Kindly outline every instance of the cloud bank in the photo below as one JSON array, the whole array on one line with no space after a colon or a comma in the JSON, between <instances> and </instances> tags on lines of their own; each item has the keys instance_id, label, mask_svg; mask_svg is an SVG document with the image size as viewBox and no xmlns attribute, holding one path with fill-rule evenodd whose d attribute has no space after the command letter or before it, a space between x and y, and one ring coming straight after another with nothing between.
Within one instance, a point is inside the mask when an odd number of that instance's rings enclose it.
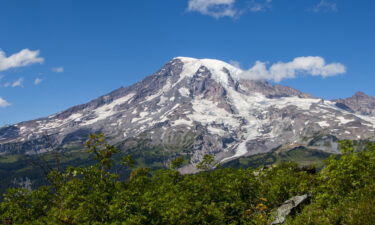
<instances>
[{"instance_id":1,"label":"cloud bank","mask_svg":"<svg viewBox=\"0 0 375 225\"><path fill-rule=\"evenodd\" d=\"M0 108L2 108L6 107L10 105L11 104L4 99L0 97Z\"/></svg>"},{"instance_id":2,"label":"cloud bank","mask_svg":"<svg viewBox=\"0 0 375 225\"><path fill-rule=\"evenodd\" d=\"M306 74L308 75L325 77L334 76L345 73L346 72L346 68L343 64L339 63L334 63L326 64L325 59L321 57L317 56L309 56L305 57L298 57L289 62L280 62L272 64L268 69L265 62L257 61L253 67L239 75L241 79L258 80L272 80L276 82L280 82L281 80L286 79L294 78L300 74Z\"/></svg>"},{"instance_id":3,"label":"cloud bank","mask_svg":"<svg viewBox=\"0 0 375 225\"><path fill-rule=\"evenodd\" d=\"M43 63L45 58L39 57L39 50L37 50L33 51L28 49L24 49L19 52L7 57L4 51L0 50L0 71L4 71L13 68L22 67L37 63Z\"/></svg>"}]
</instances>

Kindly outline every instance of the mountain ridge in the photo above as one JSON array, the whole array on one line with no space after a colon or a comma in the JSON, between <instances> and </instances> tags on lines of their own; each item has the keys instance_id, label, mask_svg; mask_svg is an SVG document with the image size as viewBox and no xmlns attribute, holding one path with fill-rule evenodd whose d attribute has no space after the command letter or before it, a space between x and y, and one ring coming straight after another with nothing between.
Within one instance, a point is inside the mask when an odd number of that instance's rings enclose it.
<instances>
[{"instance_id":1,"label":"mountain ridge","mask_svg":"<svg viewBox=\"0 0 375 225\"><path fill-rule=\"evenodd\" d=\"M359 114L366 115L375 116L375 98L364 93L365 92L358 91L352 96L347 98L334 100L332 101L335 101L337 106L351 112L361 113Z\"/></svg>"},{"instance_id":2,"label":"mountain ridge","mask_svg":"<svg viewBox=\"0 0 375 225\"><path fill-rule=\"evenodd\" d=\"M29 154L51 151L43 137L48 136L55 146L66 146L83 143L88 134L94 132L101 132L107 135L112 143L128 143L127 140L141 137L148 140L152 146L169 146L181 147L181 151L172 151L168 153L170 158L180 154L188 155L191 165L199 162L204 154L214 154L216 162L225 162L244 156L267 152L281 145L294 144L306 145L317 136L322 136L322 146L316 146L320 150L332 153L338 153L337 145L331 137L355 139L367 139L375 137L375 117L354 112L337 105L340 101L329 101L316 98L292 88L280 85L272 85L265 81L253 81L240 78L241 70L227 63L217 60L176 57L164 65L159 71L128 87L122 87L87 103L71 107L64 111L43 118L23 122L0 129L0 155L16 153ZM186 171L193 171L192 166Z\"/></svg>"}]
</instances>

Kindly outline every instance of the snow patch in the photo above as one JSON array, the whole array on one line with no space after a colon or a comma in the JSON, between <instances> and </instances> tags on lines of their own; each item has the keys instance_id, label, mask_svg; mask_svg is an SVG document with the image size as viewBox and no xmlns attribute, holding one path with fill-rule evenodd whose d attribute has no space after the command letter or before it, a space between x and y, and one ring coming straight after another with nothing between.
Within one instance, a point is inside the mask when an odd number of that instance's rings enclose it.
<instances>
[{"instance_id":1,"label":"snow patch","mask_svg":"<svg viewBox=\"0 0 375 225\"><path fill-rule=\"evenodd\" d=\"M84 115L80 113L75 113L71 115L66 119L69 121L78 121L82 119L80 118Z\"/></svg>"},{"instance_id":2,"label":"snow patch","mask_svg":"<svg viewBox=\"0 0 375 225\"><path fill-rule=\"evenodd\" d=\"M360 115L354 115L357 117L365 121L371 125L375 128L375 117Z\"/></svg>"},{"instance_id":3,"label":"snow patch","mask_svg":"<svg viewBox=\"0 0 375 225\"><path fill-rule=\"evenodd\" d=\"M209 132L209 133L214 134L221 136L224 136L225 135L225 131L224 131L221 129L214 127L211 126L207 127L207 128Z\"/></svg>"},{"instance_id":4,"label":"snow patch","mask_svg":"<svg viewBox=\"0 0 375 225\"><path fill-rule=\"evenodd\" d=\"M156 93L152 95L146 97L144 101L143 101L140 103L146 102L152 100L157 97L169 91L172 87L170 79L169 78L166 82L166 84Z\"/></svg>"},{"instance_id":5,"label":"snow patch","mask_svg":"<svg viewBox=\"0 0 375 225\"><path fill-rule=\"evenodd\" d=\"M356 120L352 119L347 119L342 116L337 116L339 117L335 117L341 122L339 123L346 124L348 123Z\"/></svg>"},{"instance_id":6,"label":"snow patch","mask_svg":"<svg viewBox=\"0 0 375 225\"><path fill-rule=\"evenodd\" d=\"M148 112L142 112L139 114L140 118L143 118L149 114Z\"/></svg>"},{"instance_id":7,"label":"snow patch","mask_svg":"<svg viewBox=\"0 0 375 225\"><path fill-rule=\"evenodd\" d=\"M271 99L270 104L274 104L275 107L279 109L281 109L285 107L290 105L293 106L293 105L302 110L310 110L311 105L320 101L319 99L315 99L303 98L296 97L292 96L294 97L285 97L278 99Z\"/></svg>"},{"instance_id":8,"label":"snow patch","mask_svg":"<svg viewBox=\"0 0 375 225\"><path fill-rule=\"evenodd\" d=\"M135 93L131 93L125 96L114 100L110 103L102 106L94 110L94 112L93 112L96 116L96 118L89 120L86 121L82 124L85 125L90 125L95 123L101 120L108 118L108 117L113 115L118 112L115 109L116 106L127 102L135 95Z\"/></svg>"},{"instance_id":9,"label":"snow patch","mask_svg":"<svg viewBox=\"0 0 375 225\"><path fill-rule=\"evenodd\" d=\"M134 118L132 119L131 122L132 123L139 121L140 121L144 122L153 119L151 118L144 118L148 115L150 114L148 112L144 112L144 111L140 113L139 116L140 117Z\"/></svg>"},{"instance_id":10,"label":"snow patch","mask_svg":"<svg viewBox=\"0 0 375 225\"><path fill-rule=\"evenodd\" d=\"M211 59L199 59L184 57L178 57L174 59L178 59L180 60L184 63L182 72L180 74L180 78L178 82L176 83L178 83L182 80L187 77L193 77L195 73L199 70L199 68L203 66L207 68L211 73L213 77L214 80L226 87L228 87L228 75L225 71L224 73L224 68L226 68L233 77L238 79L240 73L243 71L229 64L219 60Z\"/></svg>"},{"instance_id":11,"label":"snow patch","mask_svg":"<svg viewBox=\"0 0 375 225\"><path fill-rule=\"evenodd\" d=\"M191 120L199 122L204 125L215 123L216 124L223 124L228 127L233 128L237 128L240 124L240 123L237 119L233 118L232 114L228 112L224 109L217 106L217 103L215 103L209 100L195 98L192 103L194 112L188 116Z\"/></svg>"},{"instance_id":12,"label":"snow patch","mask_svg":"<svg viewBox=\"0 0 375 225\"><path fill-rule=\"evenodd\" d=\"M160 105L164 105L165 101L166 103L167 98L165 96L161 96L160 99L159 103L157 104Z\"/></svg>"},{"instance_id":13,"label":"snow patch","mask_svg":"<svg viewBox=\"0 0 375 225\"><path fill-rule=\"evenodd\" d=\"M183 87L178 90L181 95L181 96L188 97L190 93L189 89L185 87Z\"/></svg>"},{"instance_id":14,"label":"snow patch","mask_svg":"<svg viewBox=\"0 0 375 225\"><path fill-rule=\"evenodd\" d=\"M174 126L181 125L193 126L193 122L189 120L179 119L177 121L176 119L173 123Z\"/></svg>"},{"instance_id":15,"label":"snow patch","mask_svg":"<svg viewBox=\"0 0 375 225\"><path fill-rule=\"evenodd\" d=\"M320 124L318 125L323 128L324 127L328 127L331 125L326 121L321 121L316 123Z\"/></svg>"}]
</instances>

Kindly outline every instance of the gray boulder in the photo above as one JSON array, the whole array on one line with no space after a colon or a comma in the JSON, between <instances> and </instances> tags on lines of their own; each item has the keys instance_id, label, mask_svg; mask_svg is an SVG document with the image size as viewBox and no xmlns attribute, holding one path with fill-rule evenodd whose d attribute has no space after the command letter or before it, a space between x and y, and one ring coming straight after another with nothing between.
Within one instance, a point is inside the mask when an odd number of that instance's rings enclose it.
<instances>
[{"instance_id":1,"label":"gray boulder","mask_svg":"<svg viewBox=\"0 0 375 225\"><path fill-rule=\"evenodd\" d=\"M283 222L285 221L287 216L289 215L294 211L303 203L307 201L310 197L309 193L304 195L299 196L295 196L288 200L283 203L277 210L277 214L275 220L270 224L272 225L285 223Z\"/></svg>"}]
</instances>

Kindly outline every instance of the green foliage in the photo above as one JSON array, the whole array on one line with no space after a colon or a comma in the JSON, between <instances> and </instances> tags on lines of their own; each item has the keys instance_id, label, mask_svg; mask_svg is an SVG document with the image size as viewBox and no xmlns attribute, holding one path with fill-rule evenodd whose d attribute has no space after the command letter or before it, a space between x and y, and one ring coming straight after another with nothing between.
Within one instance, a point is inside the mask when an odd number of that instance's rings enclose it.
<instances>
[{"instance_id":1,"label":"green foliage","mask_svg":"<svg viewBox=\"0 0 375 225\"><path fill-rule=\"evenodd\" d=\"M4 201L0 205L0 222L2 221L6 224L11 224L21 222L34 221L41 217L46 216L50 208L52 195L49 187L43 187L31 192L25 189L17 189L13 188L8 190L4 197Z\"/></svg>"},{"instance_id":2,"label":"green foliage","mask_svg":"<svg viewBox=\"0 0 375 225\"><path fill-rule=\"evenodd\" d=\"M135 166L135 162L132 156L131 155L127 155L123 157L122 160L122 164L125 166L132 168Z\"/></svg>"},{"instance_id":3,"label":"green foliage","mask_svg":"<svg viewBox=\"0 0 375 225\"><path fill-rule=\"evenodd\" d=\"M342 141L340 143L343 154L339 160L336 160L334 156L329 157L326 161L326 167L322 170L318 179L320 184L316 191L317 193L317 199L322 202L330 202L334 204L341 200L343 195L350 195L352 191L355 191L368 185L373 183L375 167L375 156L374 151L366 151L354 152L353 147L353 143L350 141Z\"/></svg>"},{"instance_id":4,"label":"green foliage","mask_svg":"<svg viewBox=\"0 0 375 225\"><path fill-rule=\"evenodd\" d=\"M353 141L349 140L343 140L339 142L341 152L344 154L349 154L353 152L354 150L353 145Z\"/></svg>"},{"instance_id":5,"label":"green foliage","mask_svg":"<svg viewBox=\"0 0 375 225\"><path fill-rule=\"evenodd\" d=\"M205 154L201 162L199 162L196 166L197 169L201 170L205 171L203 170L208 170L212 168L212 164L214 161L214 156L209 154Z\"/></svg>"},{"instance_id":6,"label":"green foliage","mask_svg":"<svg viewBox=\"0 0 375 225\"><path fill-rule=\"evenodd\" d=\"M181 175L176 169L182 165L183 159L177 158L171 162L171 169L161 169L153 172L148 168L134 168L127 179L119 179L123 175L119 172L110 172L109 168L112 164L112 155L117 151L105 141L102 135L92 135L87 145L88 151L94 154L97 164L83 167L70 167L63 171L52 170L48 177L52 184L30 191L19 189L9 189L0 205L0 224L152 224L269 224L273 219L275 209L283 202L293 196L308 193L313 193L312 202L299 213L288 218L287 224L373 224L375 206L371 200L375 198L375 148L371 145L364 151L354 151L352 142L342 142L343 155L339 159L333 156L327 160L325 168L317 174L314 168L300 167L297 163L284 162L277 165L255 169L250 168L244 169L221 168L190 175ZM213 156L207 154L199 165L200 170L208 170L212 168ZM135 164L131 156L125 156L122 161L125 166L131 167Z\"/></svg>"},{"instance_id":7,"label":"green foliage","mask_svg":"<svg viewBox=\"0 0 375 225\"><path fill-rule=\"evenodd\" d=\"M107 143L103 134L90 134L88 140L85 144L86 148L89 153L94 153L95 160L97 160L99 164L99 165L102 169L106 168L107 169L111 168L112 164L112 155L118 152L117 148Z\"/></svg>"},{"instance_id":8,"label":"green foliage","mask_svg":"<svg viewBox=\"0 0 375 225\"><path fill-rule=\"evenodd\" d=\"M313 191L314 197L312 204L303 210L294 220L289 222L289 224L303 224L374 224L375 220L375 205L373 199L375 199L375 153L374 144L370 143L365 151L355 151L353 141L340 141L341 150L343 154L338 161L334 156L327 158L325 168L317 175L317 184Z\"/></svg>"},{"instance_id":9,"label":"green foliage","mask_svg":"<svg viewBox=\"0 0 375 225\"><path fill-rule=\"evenodd\" d=\"M171 167L172 169L176 169L180 167L181 167L184 162L184 158L182 157L178 157L171 161Z\"/></svg>"},{"instance_id":10,"label":"green foliage","mask_svg":"<svg viewBox=\"0 0 375 225\"><path fill-rule=\"evenodd\" d=\"M316 182L314 174L311 174L304 170L300 170L300 169L296 163L282 163L275 167L271 169L265 170L259 174L258 179L260 179L260 189L262 190L263 196L266 196L270 203L274 203L271 207L276 207L278 203L279 203L293 196L311 192L313 187Z\"/></svg>"}]
</instances>

